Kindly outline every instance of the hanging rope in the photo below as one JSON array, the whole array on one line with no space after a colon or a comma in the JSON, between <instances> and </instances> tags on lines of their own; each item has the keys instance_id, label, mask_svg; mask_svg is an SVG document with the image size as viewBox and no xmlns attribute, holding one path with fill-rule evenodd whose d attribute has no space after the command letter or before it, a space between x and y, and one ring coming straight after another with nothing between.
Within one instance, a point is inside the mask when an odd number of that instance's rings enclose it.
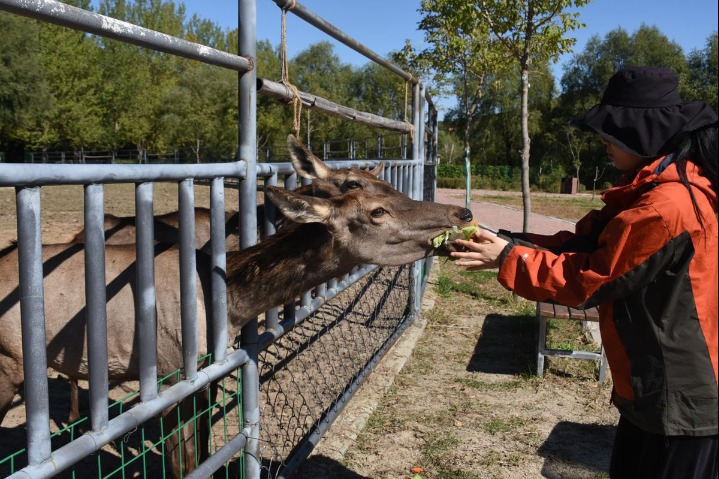
<instances>
[{"instance_id":1,"label":"hanging rope","mask_svg":"<svg viewBox=\"0 0 719 479\"><path fill-rule=\"evenodd\" d=\"M411 78L405 81L405 88L404 111L404 122L408 124L410 129L410 136L412 141L414 141L414 126L408 119L408 89Z\"/></svg>"},{"instance_id":2,"label":"hanging rope","mask_svg":"<svg viewBox=\"0 0 719 479\"><path fill-rule=\"evenodd\" d=\"M298 89L290 82L289 77L286 31L286 14L288 10L292 10L296 4L296 0L291 0L286 6L282 8L281 19L281 43L280 47L281 61L281 78L280 82L286 86L293 94L293 98L290 103L293 105L293 130L298 138L299 137L301 124L301 118L302 102L300 98Z\"/></svg>"}]
</instances>

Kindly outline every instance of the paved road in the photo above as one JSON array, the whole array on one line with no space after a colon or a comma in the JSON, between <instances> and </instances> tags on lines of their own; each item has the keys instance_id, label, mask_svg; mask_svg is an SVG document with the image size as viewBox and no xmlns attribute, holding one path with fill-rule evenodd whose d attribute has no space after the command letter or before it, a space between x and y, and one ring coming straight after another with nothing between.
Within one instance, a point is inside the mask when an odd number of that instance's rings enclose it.
<instances>
[{"instance_id":1,"label":"paved road","mask_svg":"<svg viewBox=\"0 0 719 479\"><path fill-rule=\"evenodd\" d=\"M471 209L480 224L494 230L503 229L511 231L522 231L523 219L523 210L514 208L480 201L471 201ZM538 234L553 234L561 230L574 231L574 222L543 215L532 213L530 217L529 231ZM465 190L445 189L437 189L435 198L437 202L465 206Z\"/></svg>"}]
</instances>

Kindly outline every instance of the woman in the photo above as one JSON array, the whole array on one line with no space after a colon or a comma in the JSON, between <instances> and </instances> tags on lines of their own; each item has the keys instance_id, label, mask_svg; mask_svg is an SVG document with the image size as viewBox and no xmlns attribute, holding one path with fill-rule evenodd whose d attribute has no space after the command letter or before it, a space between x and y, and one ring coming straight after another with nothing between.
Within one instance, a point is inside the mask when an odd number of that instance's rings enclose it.
<instances>
[{"instance_id":1,"label":"woman","mask_svg":"<svg viewBox=\"0 0 719 479\"><path fill-rule=\"evenodd\" d=\"M458 265L473 269L499 268L498 282L521 296L534 301L552 301L581 309L599 305L601 334L613 378L612 400L620 414L610 469L611 479L717 478L717 319L718 314L717 163L717 114L704 102L683 102L677 92L677 73L663 68L633 67L621 69L610 80L601 102L574 125L599 135L613 164L627 175L619 184L602 195L605 206L577 222L575 233L561 232L553 236L478 231L470 242L456 241L463 252L452 253Z\"/></svg>"}]
</instances>

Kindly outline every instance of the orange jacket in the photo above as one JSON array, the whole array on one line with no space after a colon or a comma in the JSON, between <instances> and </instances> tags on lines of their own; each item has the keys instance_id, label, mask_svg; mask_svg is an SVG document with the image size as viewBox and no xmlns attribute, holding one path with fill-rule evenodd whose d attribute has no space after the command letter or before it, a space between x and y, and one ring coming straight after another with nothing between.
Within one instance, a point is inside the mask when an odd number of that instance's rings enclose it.
<instances>
[{"instance_id":1,"label":"orange jacket","mask_svg":"<svg viewBox=\"0 0 719 479\"><path fill-rule=\"evenodd\" d=\"M561 232L554 236L514 235L502 254L498 279L505 287L530 300L555 302L578 308L599 306L601 335L614 381L613 399L621 414L643 430L657 434L703 436L717 434L717 379L718 257L717 198L708 180L693 163L687 162L687 175L702 218L702 224L697 218L688 189L681 183L675 166L668 157L659 159L640 171L631 181L606 191L602 197L605 207L588 215L578 222L576 233Z\"/></svg>"}]
</instances>

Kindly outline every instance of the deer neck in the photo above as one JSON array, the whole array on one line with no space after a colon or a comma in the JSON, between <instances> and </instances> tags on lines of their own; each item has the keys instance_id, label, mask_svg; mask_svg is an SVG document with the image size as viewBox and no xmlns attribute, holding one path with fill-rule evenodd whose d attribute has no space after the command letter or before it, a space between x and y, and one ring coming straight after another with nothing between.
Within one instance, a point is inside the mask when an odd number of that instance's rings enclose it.
<instances>
[{"instance_id":1,"label":"deer neck","mask_svg":"<svg viewBox=\"0 0 719 479\"><path fill-rule=\"evenodd\" d=\"M356 263L343 255L342 250L324 224L317 223L290 225L282 231L258 244L239 252L227 252L227 275L228 313L230 321L235 328L240 328L250 320L272 307L291 302L301 293L334 277L349 273Z\"/></svg>"}]
</instances>

